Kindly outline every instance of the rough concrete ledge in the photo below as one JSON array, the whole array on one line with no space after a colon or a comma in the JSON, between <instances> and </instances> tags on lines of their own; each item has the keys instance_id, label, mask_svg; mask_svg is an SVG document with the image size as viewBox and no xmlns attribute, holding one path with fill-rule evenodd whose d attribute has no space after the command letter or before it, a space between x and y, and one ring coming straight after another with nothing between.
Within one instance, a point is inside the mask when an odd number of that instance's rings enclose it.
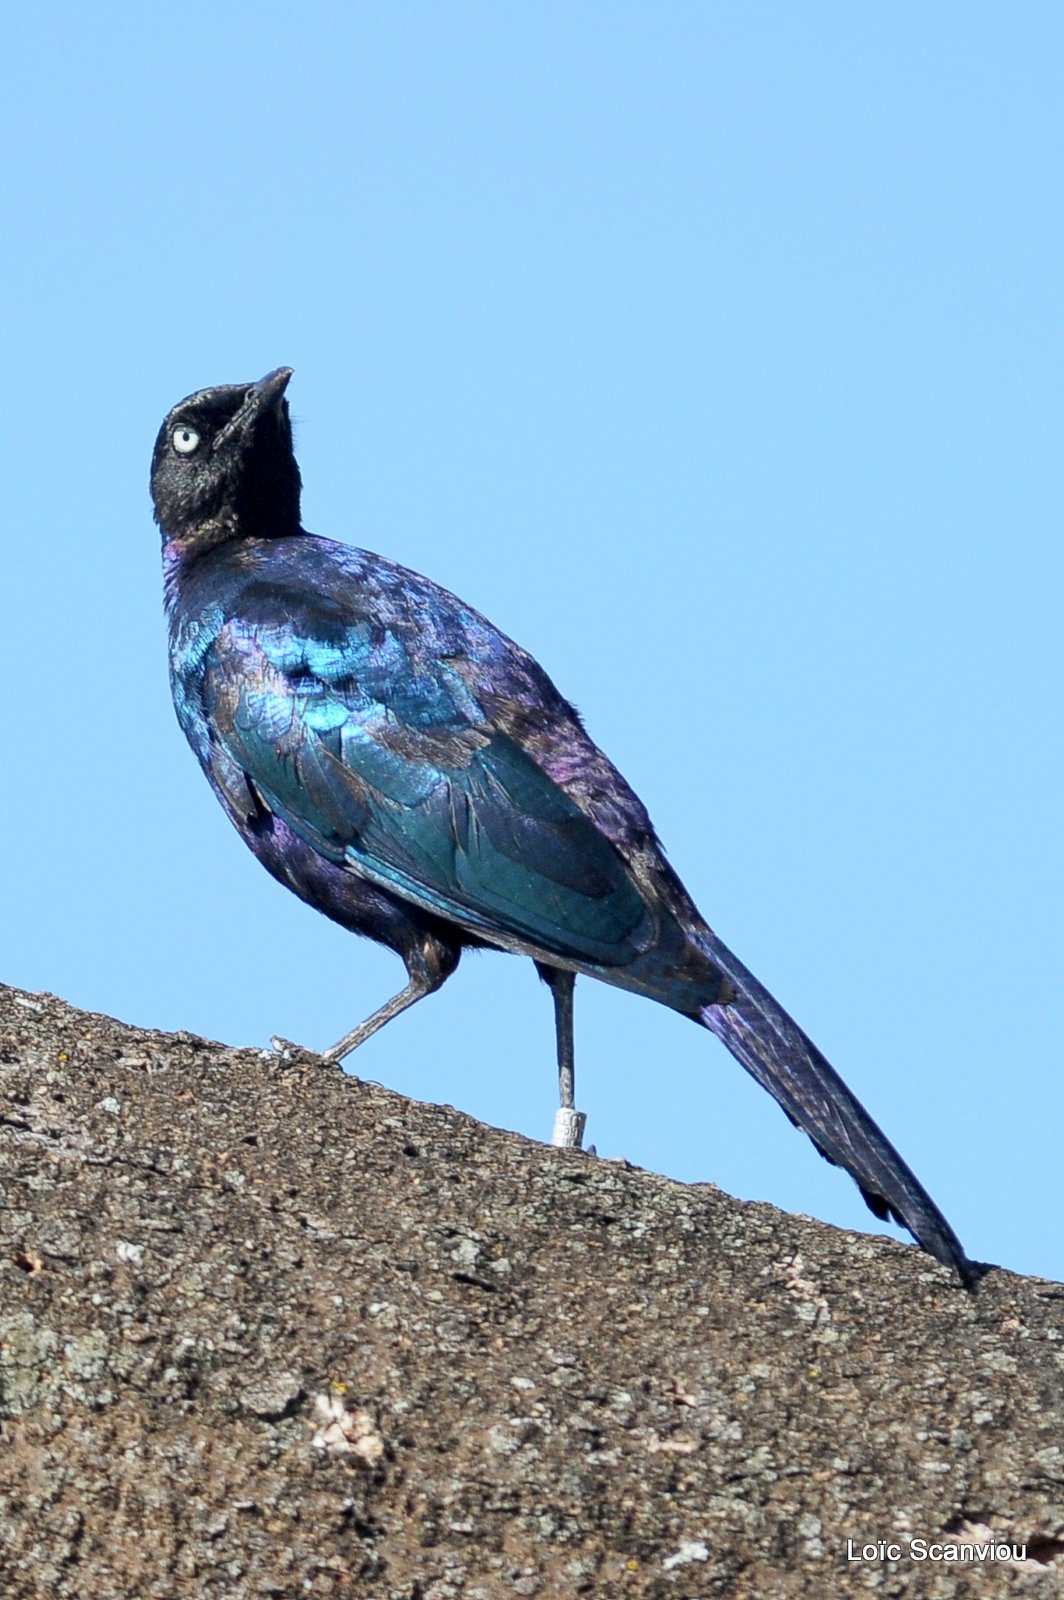
<instances>
[{"instance_id":1,"label":"rough concrete ledge","mask_svg":"<svg viewBox=\"0 0 1064 1600\"><path fill-rule=\"evenodd\" d=\"M387 1600L587 1595L642 1600L809 1595L1048 1596L1064 1593L1064 1287L993 1270L973 1298L917 1249L850 1233L490 1129L448 1108L417 1104L306 1058L287 1063L189 1036L147 1032L0 986L0 1590L5 1600L378 1595ZM1026 1561L912 1554L920 1539L940 1546L1025 1544ZM865 1560L863 1545L894 1546Z\"/></svg>"}]
</instances>

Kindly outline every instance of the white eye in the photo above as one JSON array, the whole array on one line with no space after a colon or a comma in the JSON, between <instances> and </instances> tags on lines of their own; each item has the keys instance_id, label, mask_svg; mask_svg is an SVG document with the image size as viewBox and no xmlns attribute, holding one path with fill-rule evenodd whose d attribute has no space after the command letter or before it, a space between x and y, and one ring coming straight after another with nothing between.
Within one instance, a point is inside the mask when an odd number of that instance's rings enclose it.
<instances>
[{"instance_id":1,"label":"white eye","mask_svg":"<svg viewBox=\"0 0 1064 1600\"><path fill-rule=\"evenodd\" d=\"M173 447L177 453L185 455L191 454L198 448L200 441L200 436L195 430L187 426L182 426L175 429L172 436Z\"/></svg>"}]
</instances>

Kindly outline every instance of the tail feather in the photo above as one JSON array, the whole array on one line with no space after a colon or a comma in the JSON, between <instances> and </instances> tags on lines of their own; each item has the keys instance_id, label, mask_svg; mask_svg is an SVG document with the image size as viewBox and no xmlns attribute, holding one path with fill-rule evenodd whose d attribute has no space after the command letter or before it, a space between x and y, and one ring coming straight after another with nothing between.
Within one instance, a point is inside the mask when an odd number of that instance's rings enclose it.
<instances>
[{"instance_id":1,"label":"tail feather","mask_svg":"<svg viewBox=\"0 0 1064 1600\"><path fill-rule=\"evenodd\" d=\"M735 993L727 1003L706 1004L694 1017L720 1038L745 1069L776 1099L790 1119L808 1134L822 1156L850 1172L872 1211L880 1218L894 1217L935 1258L956 1270L966 1287L972 1287L979 1277L953 1230L918 1180L827 1060L777 1002L724 946L713 937L705 952L726 975Z\"/></svg>"}]
</instances>

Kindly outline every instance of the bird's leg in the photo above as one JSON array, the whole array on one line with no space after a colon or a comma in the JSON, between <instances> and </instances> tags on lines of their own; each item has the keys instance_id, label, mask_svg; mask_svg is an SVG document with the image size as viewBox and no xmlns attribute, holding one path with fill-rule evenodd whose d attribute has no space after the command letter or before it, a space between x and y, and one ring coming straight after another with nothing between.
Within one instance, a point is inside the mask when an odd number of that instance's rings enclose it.
<instances>
[{"instance_id":1,"label":"bird's leg","mask_svg":"<svg viewBox=\"0 0 1064 1600\"><path fill-rule=\"evenodd\" d=\"M409 981L405 987L327 1050L321 1053L321 1060L330 1065L341 1061L387 1023L421 999L437 990L457 967L461 947L448 946L429 933L424 933L415 944L407 947L404 955ZM275 1048L284 1051L288 1047L286 1041L274 1038L271 1042Z\"/></svg>"},{"instance_id":2,"label":"bird's leg","mask_svg":"<svg viewBox=\"0 0 1064 1600\"><path fill-rule=\"evenodd\" d=\"M560 1107L569 1110L574 1108L575 1071L574 1032L574 1003L575 973L555 969L555 978L551 985L554 999Z\"/></svg>"},{"instance_id":3,"label":"bird's leg","mask_svg":"<svg viewBox=\"0 0 1064 1600\"><path fill-rule=\"evenodd\" d=\"M322 1053L322 1060L329 1064L335 1064L342 1060L388 1022L415 1003L438 988L440 981L433 981L425 975L412 975L407 985L398 993L331 1047Z\"/></svg>"},{"instance_id":4,"label":"bird's leg","mask_svg":"<svg viewBox=\"0 0 1064 1600\"><path fill-rule=\"evenodd\" d=\"M575 973L536 962L537 972L551 990L554 1002L560 1103L555 1117L552 1144L564 1148L580 1149L587 1117L574 1109L575 1070L573 1026Z\"/></svg>"}]
</instances>

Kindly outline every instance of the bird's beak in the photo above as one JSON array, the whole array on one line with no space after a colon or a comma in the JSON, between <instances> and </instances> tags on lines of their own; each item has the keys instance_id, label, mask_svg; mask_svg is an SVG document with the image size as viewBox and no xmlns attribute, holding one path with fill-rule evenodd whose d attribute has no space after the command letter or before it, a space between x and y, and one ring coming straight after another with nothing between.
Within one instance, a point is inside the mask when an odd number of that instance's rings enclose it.
<instances>
[{"instance_id":1,"label":"bird's beak","mask_svg":"<svg viewBox=\"0 0 1064 1600\"><path fill-rule=\"evenodd\" d=\"M293 373L293 368L282 367L272 371L248 388L244 401L230 421L218 432L213 441L212 450L216 451L238 432L246 433L258 417L280 400Z\"/></svg>"},{"instance_id":2,"label":"bird's beak","mask_svg":"<svg viewBox=\"0 0 1064 1600\"><path fill-rule=\"evenodd\" d=\"M281 367L270 372L255 384L249 394L249 400L253 394L258 397L259 409L264 409L279 399L284 393L293 374L293 368Z\"/></svg>"}]
</instances>

